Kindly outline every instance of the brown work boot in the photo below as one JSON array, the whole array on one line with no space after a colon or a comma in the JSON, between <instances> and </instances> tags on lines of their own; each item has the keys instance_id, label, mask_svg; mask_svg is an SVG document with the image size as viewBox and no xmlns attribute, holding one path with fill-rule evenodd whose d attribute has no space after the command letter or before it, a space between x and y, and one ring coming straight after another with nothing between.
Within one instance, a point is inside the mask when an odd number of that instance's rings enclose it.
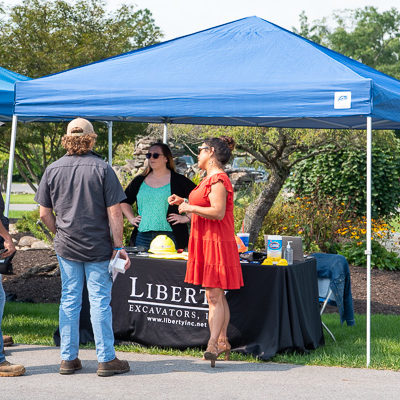
<instances>
[{"instance_id":1,"label":"brown work boot","mask_svg":"<svg viewBox=\"0 0 400 400\"><path fill-rule=\"evenodd\" d=\"M12 337L7 335L3 335L3 339L4 347L12 346L14 344L13 339Z\"/></svg>"},{"instance_id":2,"label":"brown work boot","mask_svg":"<svg viewBox=\"0 0 400 400\"><path fill-rule=\"evenodd\" d=\"M75 373L75 371L80 370L82 367L81 362L78 357L75 359L70 361L64 360L61 361L61 363L59 371L60 374L67 375Z\"/></svg>"},{"instance_id":3,"label":"brown work boot","mask_svg":"<svg viewBox=\"0 0 400 400\"><path fill-rule=\"evenodd\" d=\"M107 376L111 376L115 374L121 374L130 371L130 367L127 361L123 360L118 360L120 359L116 358L114 360L107 362L100 362L98 367L97 374L99 376L105 377Z\"/></svg>"},{"instance_id":4,"label":"brown work boot","mask_svg":"<svg viewBox=\"0 0 400 400\"><path fill-rule=\"evenodd\" d=\"M22 375L25 373L25 369L23 365L13 364L7 361L3 361L5 362L0 363L0 377L14 377Z\"/></svg>"}]
</instances>

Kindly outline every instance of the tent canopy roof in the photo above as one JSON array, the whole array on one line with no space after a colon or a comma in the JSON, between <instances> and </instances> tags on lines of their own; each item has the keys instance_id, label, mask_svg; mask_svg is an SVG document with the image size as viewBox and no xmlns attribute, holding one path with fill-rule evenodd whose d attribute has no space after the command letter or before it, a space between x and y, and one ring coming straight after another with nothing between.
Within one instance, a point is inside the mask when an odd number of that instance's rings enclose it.
<instances>
[{"instance_id":1,"label":"tent canopy roof","mask_svg":"<svg viewBox=\"0 0 400 400\"><path fill-rule=\"evenodd\" d=\"M371 68L312 42L258 17L249 17L196 33L35 80L16 83L15 113L23 120L53 120L68 119L79 116L94 120L135 121L142 122L295 127L322 128L365 128L366 116L372 116L374 129L400 129L400 82Z\"/></svg>"},{"instance_id":2,"label":"tent canopy roof","mask_svg":"<svg viewBox=\"0 0 400 400\"><path fill-rule=\"evenodd\" d=\"M0 121L10 120L13 113L14 97L14 85L17 80L26 80L30 78L11 71L4 68L0 67Z\"/></svg>"}]
</instances>

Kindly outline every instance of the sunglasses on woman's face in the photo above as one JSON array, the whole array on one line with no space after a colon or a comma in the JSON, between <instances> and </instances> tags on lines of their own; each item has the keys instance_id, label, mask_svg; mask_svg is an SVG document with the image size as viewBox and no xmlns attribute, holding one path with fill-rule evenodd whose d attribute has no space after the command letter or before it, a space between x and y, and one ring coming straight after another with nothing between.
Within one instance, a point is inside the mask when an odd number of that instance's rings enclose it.
<instances>
[{"instance_id":1,"label":"sunglasses on woman's face","mask_svg":"<svg viewBox=\"0 0 400 400\"><path fill-rule=\"evenodd\" d=\"M149 159L152 157L155 159L158 159L161 154L160 154L156 152L152 153L148 152L146 155L146 158Z\"/></svg>"},{"instance_id":2,"label":"sunglasses on woman's face","mask_svg":"<svg viewBox=\"0 0 400 400\"><path fill-rule=\"evenodd\" d=\"M198 153L200 154L202 150L209 149L209 146L201 146L199 147L198 148Z\"/></svg>"}]
</instances>

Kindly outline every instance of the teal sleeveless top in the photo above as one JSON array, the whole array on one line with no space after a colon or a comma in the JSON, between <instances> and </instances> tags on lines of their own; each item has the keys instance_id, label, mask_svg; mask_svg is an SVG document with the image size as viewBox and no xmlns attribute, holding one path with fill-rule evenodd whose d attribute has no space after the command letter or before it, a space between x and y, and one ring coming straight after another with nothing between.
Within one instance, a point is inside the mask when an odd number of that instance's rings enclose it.
<instances>
[{"instance_id":1,"label":"teal sleeveless top","mask_svg":"<svg viewBox=\"0 0 400 400\"><path fill-rule=\"evenodd\" d=\"M143 182L140 187L137 197L138 212L141 217L141 221L138 228L139 232L156 231L172 231L172 229L166 218L169 205L167 200L171 193L171 188L169 184L156 188L151 187L144 182Z\"/></svg>"}]
</instances>

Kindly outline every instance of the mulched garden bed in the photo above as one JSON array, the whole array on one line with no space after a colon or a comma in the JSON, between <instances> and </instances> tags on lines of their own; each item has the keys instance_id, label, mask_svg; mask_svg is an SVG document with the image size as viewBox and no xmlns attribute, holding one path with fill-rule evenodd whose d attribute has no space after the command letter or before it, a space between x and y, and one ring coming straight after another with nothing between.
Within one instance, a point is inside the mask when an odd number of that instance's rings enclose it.
<instances>
[{"instance_id":1,"label":"mulched garden bed","mask_svg":"<svg viewBox=\"0 0 400 400\"><path fill-rule=\"evenodd\" d=\"M11 276L3 276L3 285L9 300L39 303L58 303L60 298L61 284L58 269L51 269L51 264L56 263L57 261L54 251L48 250L30 250L26 251L18 251L13 260L14 271L15 275ZM371 274L371 312L385 314L400 314L400 272L373 270ZM354 309L356 313L366 313L366 269L358 267L350 266L352 286L352 290ZM27 272L32 272L33 267L43 266L41 265L50 265L49 272L39 272L29 277L24 277L23 274L27 275ZM331 308L330 311L336 311L336 308Z\"/></svg>"}]
</instances>

